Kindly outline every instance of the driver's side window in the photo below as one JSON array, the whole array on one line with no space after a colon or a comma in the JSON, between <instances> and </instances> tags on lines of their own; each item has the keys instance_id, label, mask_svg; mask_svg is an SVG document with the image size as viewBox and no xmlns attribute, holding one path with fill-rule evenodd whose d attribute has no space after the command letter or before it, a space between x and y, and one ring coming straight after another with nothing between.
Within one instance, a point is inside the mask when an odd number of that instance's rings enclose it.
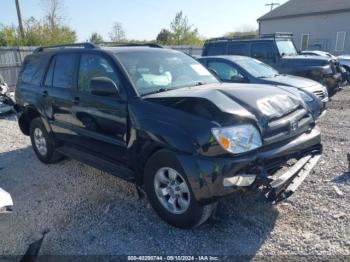
<instances>
[{"instance_id":1,"label":"driver's side window","mask_svg":"<svg viewBox=\"0 0 350 262\"><path fill-rule=\"evenodd\" d=\"M215 61L210 61L212 62L208 62L208 68L216 73L220 80L221 80L225 82L231 82L235 81L236 78L241 75L239 71L235 68L227 63Z\"/></svg>"},{"instance_id":2,"label":"driver's side window","mask_svg":"<svg viewBox=\"0 0 350 262\"><path fill-rule=\"evenodd\" d=\"M99 77L106 77L114 81L118 87L120 92L120 85L121 81L118 75L110 64L106 59L101 56L92 54L83 54L81 57L79 69L78 87L79 91L90 93L91 91L90 83L92 78Z\"/></svg>"}]
</instances>

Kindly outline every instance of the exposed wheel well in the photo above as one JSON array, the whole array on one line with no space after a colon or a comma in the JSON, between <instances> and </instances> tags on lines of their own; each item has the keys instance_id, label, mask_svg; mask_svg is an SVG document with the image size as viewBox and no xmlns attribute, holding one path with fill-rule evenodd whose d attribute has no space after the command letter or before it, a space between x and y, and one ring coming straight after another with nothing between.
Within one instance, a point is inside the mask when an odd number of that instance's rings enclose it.
<instances>
[{"instance_id":1,"label":"exposed wheel well","mask_svg":"<svg viewBox=\"0 0 350 262\"><path fill-rule=\"evenodd\" d=\"M28 107L29 108L25 108L22 115L20 116L18 121L19 125L20 128L23 133L24 134L28 136L29 136L30 130L30 125L31 121L35 118L40 117L40 113L36 110L32 108Z\"/></svg>"},{"instance_id":2,"label":"exposed wheel well","mask_svg":"<svg viewBox=\"0 0 350 262\"><path fill-rule=\"evenodd\" d=\"M147 163L155 154L164 149L163 147L159 146L155 146L147 149L142 153L143 156L145 156L140 159L138 174L138 178L137 180L138 184L143 185L144 181L144 170Z\"/></svg>"}]
</instances>

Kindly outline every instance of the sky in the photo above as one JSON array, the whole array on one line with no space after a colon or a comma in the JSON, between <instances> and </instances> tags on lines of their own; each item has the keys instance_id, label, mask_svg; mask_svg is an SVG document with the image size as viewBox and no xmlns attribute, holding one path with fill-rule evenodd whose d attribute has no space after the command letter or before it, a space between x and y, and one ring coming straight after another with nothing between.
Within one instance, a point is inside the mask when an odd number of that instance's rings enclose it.
<instances>
[{"instance_id":1,"label":"sky","mask_svg":"<svg viewBox=\"0 0 350 262\"><path fill-rule=\"evenodd\" d=\"M162 28L169 28L170 23L174 18L177 12L182 11L188 18L190 23L194 25L199 31L200 35L207 38L221 36L228 32L235 31L245 27L259 28L256 20L271 9L264 4L272 2L283 4L288 0L220 0L215 1L211 0L168 0L62 0L64 4L62 11L66 24L76 31L79 41L86 41L93 32L98 32L107 40L114 22L120 22L126 32L128 39L145 40L154 40ZM18 25L17 15L15 5L15 0L1 0L1 7L0 24L7 25ZM32 16L38 19L43 17L43 7L41 3L44 0L20 0L21 10L23 19L27 19Z\"/></svg>"}]
</instances>

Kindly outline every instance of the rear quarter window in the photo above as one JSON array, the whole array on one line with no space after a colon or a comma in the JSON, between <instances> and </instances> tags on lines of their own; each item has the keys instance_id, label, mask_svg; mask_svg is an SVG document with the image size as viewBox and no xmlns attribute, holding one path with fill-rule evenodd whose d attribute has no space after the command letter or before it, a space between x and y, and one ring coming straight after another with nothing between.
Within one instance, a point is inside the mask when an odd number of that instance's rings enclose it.
<instances>
[{"instance_id":1,"label":"rear quarter window","mask_svg":"<svg viewBox=\"0 0 350 262\"><path fill-rule=\"evenodd\" d=\"M212 55L225 55L227 50L226 49L227 43L223 42L225 43L211 43L207 45L207 55L211 56Z\"/></svg>"},{"instance_id":2,"label":"rear quarter window","mask_svg":"<svg viewBox=\"0 0 350 262\"><path fill-rule=\"evenodd\" d=\"M23 64L22 69L19 76L19 81L25 83L27 83L35 85L40 85L44 75L46 66L47 66L47 59L38 55L31 55L26 58Z\"/></svg>"},{"instance_id":3,"label":"rear quarter window","mask_svg":"<svg viewBox=\"0 0 350 262\"><path fill-rule=\"evenodd\" d=\"M228 46L228 54L231 55L240 55L245 56L249 55L249 44L237 43L230 43Z\"/></svg>"},{"instance_id":4,"label":"rear quarter window","mask_svg":"<svg viewBox=\"0 0 350 262\"><path fill-rule=\"evenodd\" d=\"M64 88L72 88L74 80L75 74L75 70L77 59L77 55L73 54L60 54L56 56L55 65L53 76L53 87Z\"/></svg>"}]
</instances>

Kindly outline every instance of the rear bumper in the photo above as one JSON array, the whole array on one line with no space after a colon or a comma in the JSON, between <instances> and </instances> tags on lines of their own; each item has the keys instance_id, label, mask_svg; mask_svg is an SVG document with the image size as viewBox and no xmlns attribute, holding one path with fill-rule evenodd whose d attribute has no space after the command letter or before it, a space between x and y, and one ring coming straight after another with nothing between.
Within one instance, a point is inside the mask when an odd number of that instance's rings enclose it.
<instances>
[{"instance_id":1,"label":"rear bumper","mask_svg":"<svg viewBox=\"0 0 350 262\"><path fill-rule=\"evenodd\" d=\"M287 188L295 179L300 184L305 178L314 165L306 172L300 173L304 168L309 166L304 165L289 177L283 180L283 187L273 187L272 183L277 171L287 164L291 159L299 161L307 156L309 161L322 153L322 149L320 132L316 126L311 132L300 136L291 141L272 146L269 148L265 148L259 151L240 156L231 156L221 158L198 156L178 155L178 158L187 176L197 201L205 204L222 198L242 189L249 190L255 188L250 186L224 186L224 179L231 178L237 176L252 175L256 176L254 183L255 185L260 184L265 186L266 193L271 200L275 196L273 201L277 201L278 197L288 195L290 191L294 192L296 189L285 191L281 190ZM300 175L303 179L297 179Z\"/></svg>"}]
</instances>

